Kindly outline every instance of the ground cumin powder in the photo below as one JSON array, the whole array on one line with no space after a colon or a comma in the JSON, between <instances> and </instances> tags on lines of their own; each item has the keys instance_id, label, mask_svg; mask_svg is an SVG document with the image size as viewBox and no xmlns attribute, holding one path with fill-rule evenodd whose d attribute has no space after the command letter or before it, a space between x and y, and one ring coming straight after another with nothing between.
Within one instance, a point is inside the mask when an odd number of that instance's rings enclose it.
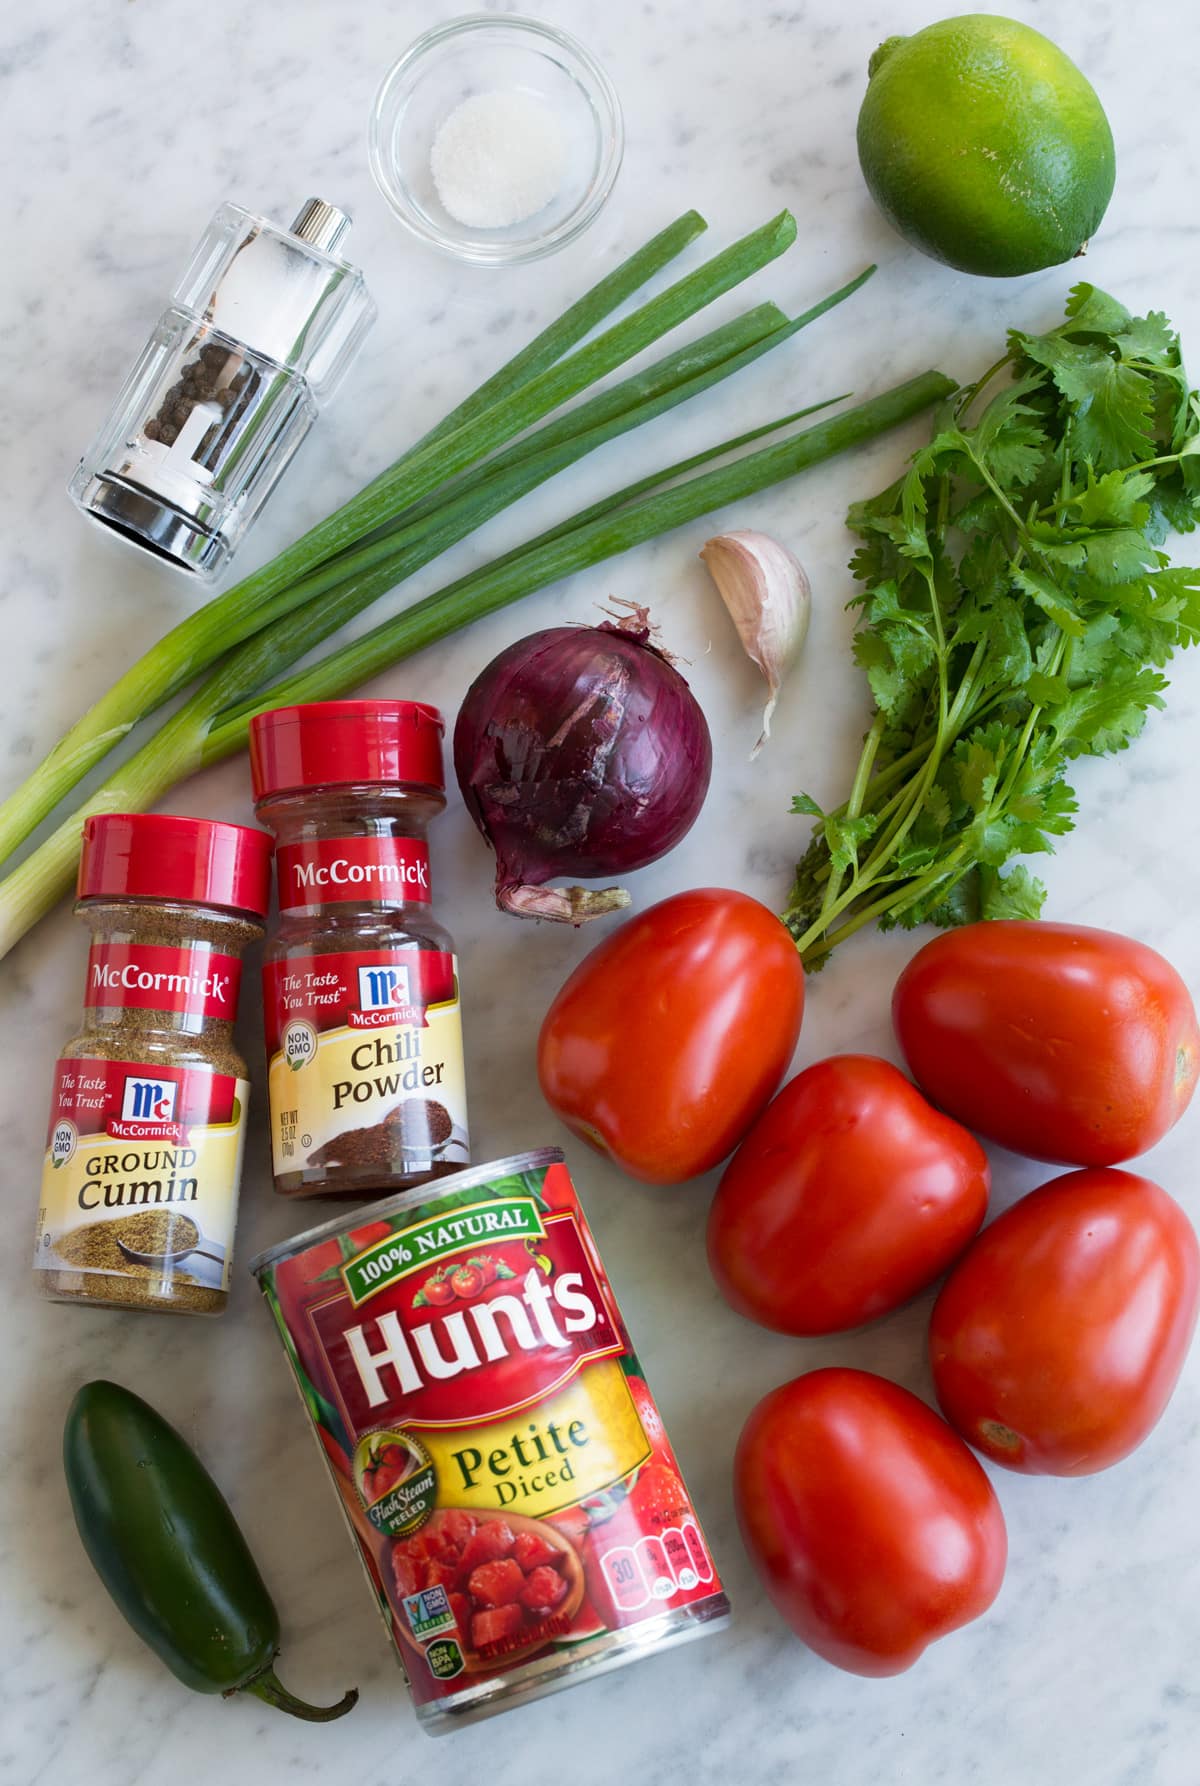
<instances>
[{"instance_id":1,"label":"ground cumin powder","mask_svg":"<svg viewBox=\"0 0 1200 1786\"><path fill-rule=\"evenodd\" d=\"M41 1292L54 1299L177 1312L217 1313L226 1305L247 1089L246 1067L233 1039L242 950L262 933L269 881L270 845L264 834L243 827L147 815L102 815L85 832L77 912L92 929L83 1027L59 1055L34 1267ZM186 1255L199 1246L223 1259L220 1284L202 1281ZM156 1259L152 1265L127 1258L118 1240Z\"/></svg>"},{"instance_id":2,"label":"ground cumin powder","mask_svg":"<svg viewBox=\"0 0 1200 1786\"><path fill-rule=\"evenodd\" d=\"M83 1225L68 1231L57 1239L56 1252L61 1259L84 1270L123 1272L135 1278L161 1275L172 1268L167 1256L185 1253L198 1246L200 1235L196 1224L188 1217L152 1209L144 1212ZM122 1249L122 1243L136 1252L163 1260L162 1267L131 1259ZM173 1282L193 1283L193 1278L175 1269L173 1273Z\"/></svg>"}]
</instances>

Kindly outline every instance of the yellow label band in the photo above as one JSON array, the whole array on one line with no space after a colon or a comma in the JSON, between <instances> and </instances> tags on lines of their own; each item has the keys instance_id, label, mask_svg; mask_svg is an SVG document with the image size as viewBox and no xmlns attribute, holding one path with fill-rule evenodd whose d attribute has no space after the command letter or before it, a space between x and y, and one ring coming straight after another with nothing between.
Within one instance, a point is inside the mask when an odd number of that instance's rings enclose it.
<instances>
[{"instance_id":1,"label":"yellow label band","mask_svg":"<svg viewBox=\"0 0 1200 1786\"><path fill-rule=\"evenodd\" d=\"M456 1002L429 1008L425 1027L392 1026L367 1032L347 1026L318 1033L307 1025L283 1027L279 1049L270 1060L268 1080L274 1171L281 1176L328 1162L329 1154L345 1147L386 1170L391 1160L404 1155L406 1129L449 1161L465 1164L469 1156L464 1060L459 1006Z\"/></svg>"},{"instance_id":2,"label":"yellow label band","mask_svg":"<svg viewBox=\"0 0 1200 1786\"><path fill-rule=\"evenodd\" d=\"M511 1510L539 1518L574 1505L620 1480L645 1461L650 1451L619 1362L607 1358L588 1367L551 1401L479 1427L415 1429L436 1470L438 1504L484 1511Z\"/></svg>"},{"instance_id":3,"label":"yellow label band","mask_svg":"<svg viewBox=\"0 0 1200 1786\"><path fill-rule=\"evenodd\" d=\"M117 1139L108 1134L77 1136L69 1148L50 1146L44 1159L34 1267L51 1271L85 1270L113 1275L138 1275L138 1266L125 1249L153 1256L186 1252L184 1269L222 1289L228 1288L244 1144L249 1082L238 1080L235 1121L209 1126L189 1123L186 1142Z\"/></svg>"}]
</instances>

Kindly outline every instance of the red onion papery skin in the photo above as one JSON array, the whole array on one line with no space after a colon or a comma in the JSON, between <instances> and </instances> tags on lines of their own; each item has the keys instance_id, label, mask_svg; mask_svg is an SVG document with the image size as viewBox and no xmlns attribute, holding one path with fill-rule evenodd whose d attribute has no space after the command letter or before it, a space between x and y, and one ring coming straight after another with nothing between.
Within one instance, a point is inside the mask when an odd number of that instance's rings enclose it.
<instances>
[{"instance_id":1,"label":"red onion papery skin","mask_svg":"<svg viewBox=\"0 0 1200 1786\"><path fill-rule=\"evenodd\" d=\"M559 874L597 878L646 866L674 847L692 826L703 804L711 774L711 740L704 716L686 681L651 640L647 611L637 607L626 621L594 627L556 627L519 640L495 657L468 690L454 730L454 764L461 792L475 823L497 853L496 902L507 913L579 923L630 903L625 889L550 888L544 884Z\"/></svg>"}]
</instances>

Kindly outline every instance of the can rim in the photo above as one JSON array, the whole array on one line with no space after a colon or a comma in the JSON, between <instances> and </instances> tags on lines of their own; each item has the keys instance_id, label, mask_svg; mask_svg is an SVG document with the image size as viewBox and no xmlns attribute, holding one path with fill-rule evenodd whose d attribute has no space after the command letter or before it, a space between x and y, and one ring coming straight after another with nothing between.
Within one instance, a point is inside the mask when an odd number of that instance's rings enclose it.
<instances>
[{"instance_id":1,"label":"can rim","mask_svg":"<svg viewBox=\"0 0 1200 1786\"><path fill-rule=\"evenodd\" d=\"M367 1203L262 1251L251 1260L247 1269L257 1279L266 1268L309 1249L313 1245L347 1230L404 1210L438 1202L445 1196L510 1172L566 1162L562 1148L550 1147L516 1154L465 1168L461 1171L411 1188L373 1203Z\"/></svg>"}]
</instances>

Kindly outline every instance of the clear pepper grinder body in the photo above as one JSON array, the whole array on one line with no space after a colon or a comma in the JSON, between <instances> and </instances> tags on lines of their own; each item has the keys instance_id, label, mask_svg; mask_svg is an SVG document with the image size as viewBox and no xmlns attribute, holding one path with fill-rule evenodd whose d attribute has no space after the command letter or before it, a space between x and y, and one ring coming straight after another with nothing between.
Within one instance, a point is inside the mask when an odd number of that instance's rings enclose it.
<instances>
[{"instance_id":1,"label":"clear pepper grinder body","mask_svg":"<svg viewBox=\"0 0 1200 1786\"><path fill-rule=\"evenodd\" d=\"M110 413L70 482L69 494L86 515L166 561L207 579L222 570L352 361L376 313L360 271L332 252L351 223L347 215L319 199L309 199L288 231L231 203L218 209Z\"/></svg>"}]
</instances>

